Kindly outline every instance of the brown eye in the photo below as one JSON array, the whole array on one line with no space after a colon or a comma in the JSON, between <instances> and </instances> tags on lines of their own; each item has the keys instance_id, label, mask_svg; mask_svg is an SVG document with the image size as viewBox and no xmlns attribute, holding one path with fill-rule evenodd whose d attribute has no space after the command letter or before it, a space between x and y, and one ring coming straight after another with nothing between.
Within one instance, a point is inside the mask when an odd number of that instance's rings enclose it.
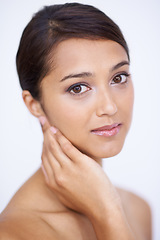
<instances>
[{"instance_id":1,"label":"brown eye","mask_svg":"<svg viewBox=\"0 0 160 240\"><path fill-rule=\"evenodd\" d=\"M79 95L84 93L90 90L91 89L87 86L80 84L79 85L71 86L68 91L72 94L75 95Z\"/></svg>"},{"instance_id":2,"label":"brown eye","mask_svg":"<svg viewBox=\"0 0 160 240\"><path fill-rule=\"evenodd\" d=\"M122 79L121 75L118 76L117 75L114 79L115 84L116 83L120 83Z\"/></svg>"},{"instance_id":3,"label":"brown eye","mask_svg":"<svg viewBox=\"0 0 160 240\"><path fill-rule=\"evenodd\" d=\"M112 79L111 85L112 84L122 84L127 82L127 76L128 78L129 74L121 74L116 76Z\"/></svg>"},{"instance_id":4,"label":"brown eye","mask_svg":"<svg viewBox=\"0 0 160 240\"><path fill-rule=\"evenodd\" d=\"M80 85L73 87L72 91L75 93L80 93L82 89Z\"/></svg>"}]
</instances>

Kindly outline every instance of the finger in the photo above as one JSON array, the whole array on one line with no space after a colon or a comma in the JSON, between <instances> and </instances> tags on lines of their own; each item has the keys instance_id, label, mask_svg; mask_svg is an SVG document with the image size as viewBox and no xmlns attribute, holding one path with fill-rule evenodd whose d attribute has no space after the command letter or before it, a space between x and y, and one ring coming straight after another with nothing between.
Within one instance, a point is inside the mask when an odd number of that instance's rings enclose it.
<instances>
[{"instance_id":1,"label":"finger","mask_svg":"<svg viewBox=\"0 0 160 240\"><path fill-rule=\"evenodd\" d=\"M55 137L54 135L57 131L57 129L52 126L52 128L49 123L49 122L45 116L40 116L39 119L42 129L44 137L44 142L43 147L44 149L44 145L49 146L50 146L51 151L52 149L55 144L54 145L55 141ZM52 135L51 133L52 131Z\"/></svg>"},{"instance_id":2,"label":"finger","mask_svg":"<svg viewBox=\"0 0 160 240\"><path fill-rule=\"evenodd\" d=\"M82 158L83 160L85 155L82 153L75 147L73 145L59 130L56 134L56 136L57 140L63 151L72 161L76 162L80 160L81 162Z\"/></svg>"},{"instance_id":3,"label":"finger","mask_svg":"<svg viewBox=\"0 0 160 240\"><path fill-rule=\"evenodd\" d=\"M50 164L47 160L48 159L44 159L43 163L41 164L41 168L43 172L45 179L46 183L51 187L55 189L56 189L57 184L56 184L54 171L53 170Z\"/></svg>"},{"instance_id":4,"label":"finger","mask_svg":"<svg viewBox=\"0 0 160 240\"><path fill-rule=\"evenodd\" d=\"M58 171L58 170L61 166L60 164L54 156L50 150L50 147L48 146L49 145L44 143L43 146L43 150L41 158L42 159L42 163L47 162L49 163L51 167L54 172L57 171ZM50 142L49 143L50 145Z\"/></svg>"},{"instance_id":5,"label":"finger","mask_svg":"<svg viewBox=\"0 0 160 240\"><path fill-rule=\"evenodd\" d=\"M49 184L49 180L48 175L43 164L41 162L41 168L44 176L47 183Z\"/></svg>"},{"instance_id":6,"label":"finger","mask_svg":"<svg viewBox=\"0 0 160 240\"><path fill-rule=\"evenodd\" d=\"M58 162L61 167L63 167L67 165L71 162L70 158L68 158L68 157L63 151L60 145L57 140L57 133L55 134L52 133L54 132L50 130L50 133L49 130L45 136L46 146L46 147L48 155L48 159L49 159L51 165L52 165L52 161L56 161ZM59 132L58 130L57 132ZM53 160L52 159L53 157Z\"/></svg>"},{"instance_id":7,"label":"finger","mask_svg":"<svg viewBox=\"0 0 160 240\"><path fill-rule=\"evenodd\" d=\"M43 133L45 133L51 126L48 120L45 116L40 116L39 119L39 121L41 125ZM53 128L53 127L52 126L52 128Z\"/></svg>"}]
</instances>

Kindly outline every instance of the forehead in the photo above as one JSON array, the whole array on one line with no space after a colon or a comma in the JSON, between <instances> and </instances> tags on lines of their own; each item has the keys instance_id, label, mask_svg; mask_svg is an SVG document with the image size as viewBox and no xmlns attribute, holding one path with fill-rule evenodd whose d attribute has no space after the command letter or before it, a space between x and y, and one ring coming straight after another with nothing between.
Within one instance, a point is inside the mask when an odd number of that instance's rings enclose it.
<instances>
[{"instance_id":1,"label":"forehead","mask_svg":"<svg viewBox=\"0 0 160 240\"><path fill-rule=\"evenodd\" d=\"M59 84L63 78L69 75L73 75L79 73L85 73L83 72L91 73L92 76L99 77L105 75L110 74L111 69L119 63L126 61L128 62L128 58L127 54L125 50L121 45L116 42L109 40L97 40L75 39L68 39L70 40L65 40L58 44L58 46L51 52L50 57L51 64L50 65L50 72L46 75L41 83L41 87L45 85L45 89L50 89L50 83L52 87L54 81L54 86L55 92L58 87L59 89Z\"/></svg>"},{"instance_id":2,"label":"forehead","mask_svg":"<svg viewBox=\"0 0 160 240\"><path fill-rule=\"evenodd\" d=\"M61 69L64 71L65 69L69 69L80 65L85 68L89 67L92 64L105 64L105 68L113 65L119 61L125 60L128 61L128 57L126 52L124 48L119 44L116 42L109 40L98 40L76 39L70 39L64 41L59 44L54 52L53 56L54 60L53 60L55 68Z\"/></svg>"},{"instance_id":3,"label":"forehead","mask_svg":"<svg viewBox=\"0 0 160 240\"><path fill-rule=\"evenodd\" d=\"M121 45L116 42L109 40L99 40L77 39L69 39L61 42L50 54L50 61L49 59L50 70L44 79L46 79L47 76L59 82L59 79L63 79L65 75L69 75L74 73L85 72L89 72L95 75L97 74L109 72L112 67L119 63L123 61L128 61L128 57L126 51Z\"/></svg>"}]
</instances>

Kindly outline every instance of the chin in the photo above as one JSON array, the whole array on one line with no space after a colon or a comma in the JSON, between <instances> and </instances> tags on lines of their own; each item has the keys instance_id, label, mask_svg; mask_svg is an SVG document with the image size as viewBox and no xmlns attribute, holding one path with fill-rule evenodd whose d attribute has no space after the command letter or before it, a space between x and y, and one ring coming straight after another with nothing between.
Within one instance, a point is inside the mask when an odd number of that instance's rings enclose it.
<instances>
[{"instance_id":1,"label":"chin","mask_svg":"<svg viewBox=\"0 0 160 240\"><path fill-rule=\"evenodd\" d=\"M123 145L121 146L116 146L109 149L110 148L107 148L99 150L95 148L94 151L83 151L83 153L90 157L94 159L98 159L109 158L113 157L119 154L121 151L123 147Z\"/></svg>"},{"instance_id":2,"label":"chin","mask_svg":"<svg viewBox=\"0 0 160 240\"><path fill-rule=\"evenodd\" d=\"M121 150L112 152L106 153L102 154L104 153L102 153L98 155L97 153L95 157L95 155L90 157L93 157L91 158L98 159L109 158L113 157L117 155L122 151Z\"/></svg>"},{"instance_id":3,"label":"chin","mask_svg":"<svg viewBox=\"0 0 160 240\"><path fill-rule=\"evenodd\" d=\"M72 141L72 143L79 151L91 158L96 160L97 159L110 158L115 156L119 154L121 151L124 145L125 140L124 136L123 139L121 136L121 140L119 137L117 140L113 139L112 141L105 142L103 141L99 142L101 141L94 142L90 141L89 143L84 145L84 141L82 144L82 142L78 144L74 144Z\"/></svg>"}]
</instances>

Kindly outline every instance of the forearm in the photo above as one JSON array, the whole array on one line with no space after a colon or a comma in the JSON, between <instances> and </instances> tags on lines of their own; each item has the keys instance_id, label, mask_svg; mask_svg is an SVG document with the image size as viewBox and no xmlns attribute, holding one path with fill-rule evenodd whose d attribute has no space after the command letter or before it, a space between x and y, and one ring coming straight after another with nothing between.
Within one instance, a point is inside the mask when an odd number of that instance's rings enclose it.
<instances>
[{"instance_id":1,"label":"forearm","mask_svg":"<svg viewBox=\"0 0 160 240\"><path fill-rule=\"evenodd\" d=\"M134 234L133 233L128 223L121 207L117 205L112 208L113 206L109 209L109 207L104 208L104 209L103 213L99 214L98 214L95 216L90 217L90 220L94 228L97 238L97 240L135 240Z\"/></svg>"}]
</instances>

